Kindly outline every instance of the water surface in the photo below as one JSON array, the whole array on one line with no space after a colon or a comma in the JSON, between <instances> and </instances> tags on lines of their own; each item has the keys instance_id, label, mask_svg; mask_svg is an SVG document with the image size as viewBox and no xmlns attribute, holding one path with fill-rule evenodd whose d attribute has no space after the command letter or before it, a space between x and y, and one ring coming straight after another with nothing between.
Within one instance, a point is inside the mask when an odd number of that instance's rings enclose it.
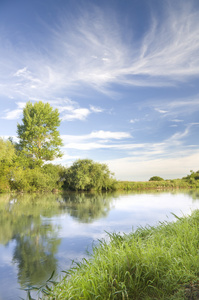
<instances>
[{"instance_id":1,"label":"water surface","mask_svg":"<svg viewBox=\"0 0 199 300\"><path fill-rule=\"evenodd\" d=\"M188 191L190 192L142 193L121 193L103 194L69 193L62 196L53 194L47 195L0 195L0 300L20 299L20 297L26 299L26 293L22 290L29 285L39 286L46 281L54 269L58 275L71 266L73 260L78 261L87 256L86 251L91 251L93 243L97 243L98 239L107 238L106 232L113 232L128 233L139 226L156 225L160 221L171 221L175 219L173 213L179 216L190 214L195 209L199 209L199 191Z\"/></svg>"}]
</instances>

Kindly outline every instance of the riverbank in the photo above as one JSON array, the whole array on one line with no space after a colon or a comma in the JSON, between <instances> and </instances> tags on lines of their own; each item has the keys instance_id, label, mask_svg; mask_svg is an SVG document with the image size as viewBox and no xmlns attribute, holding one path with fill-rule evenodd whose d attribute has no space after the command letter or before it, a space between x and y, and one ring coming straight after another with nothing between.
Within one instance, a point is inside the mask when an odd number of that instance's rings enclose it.
<instances>
[{"instance_id":1,"label":"riverbank","mask_svg":"<svg viewBox=\"0 0 199 300\"><path fill-rule=\"evenodd\" d=\"M155 191L178 190L188 189L187 190L199 189L199 181L196 181L192 183L182 179L174 179L174 180L152 181L117 181L115 180L108 188L100 189L100 190L93 188L89 190L80 189L78 192L113 192L130 191L134 192ZM60 194L64 193L77 192L77 191L67 188L53 188L53 189L49 186L50 187L45 187L45 189L31 190L33 189L27 190L12 190L6 193L8 193L43 193L60 193Z\"/></svg>"},{"instance_id":2,"label":"riverbank","mask_svg":"<svg viewBox=\"0 0 199 300\"><path fill-rule=\"evenodd\" d=\"M184 177L182 179L166 180L158 176L152 176L149 181L143 182L119 181L114 178L114 174L110 171L107 165L95 162L90 159L79 159L73 163L73 165L68 168L61 165L54 165L50 163L46 164L43 161L38 164L31 158L27 161L27 157L18 153L19 157L15 153L14 146L9 142L8 144L0 139L1 147L5 147L10 146L13 150L11 161L6 161L4 155L0 162L0 193L17 192L42 192L75 191L100 191L129 190L136 191L154 189L162 190L178 188L199 188L199 171L195 172L191 171L191 174Z\"/></svg>"},{"instance_id":3,"label":"riverbank","mask_svg":"<svg viewBox=\"0 0 199 300\"><path fill-rule=\"evenodd\" d=\"M166 223L161 223L155 227L151 227L139 228L133 233L126 235L114 234L109 234L110 242L101 241L99 245L93 247L93 254L91 254L89 260L84 259L81 263L72 268L66 272L66 276L51 290L45 289L48 294L47 299L113 299L198 299L199 295L199 262L198 258L199 238L199 209L190 216L181 218L177 218L176 222Z\"/></svg>"},{"instance_id":4,"label":"riverbank","mask_svg":"<svg viewBox=\"0 0 199 300\"><path fill-rule=\"evenodd\" d=\"M195 182L191 183L185 180L181 179L175 179L173 180L151 181L144 181L146 182L138 181L116 181L114 187L115 190L135 191L154 190L159 190L178 189L190 189L194 188L194 189L199 187L199 182Z\"/></svg>"}]
</instances>

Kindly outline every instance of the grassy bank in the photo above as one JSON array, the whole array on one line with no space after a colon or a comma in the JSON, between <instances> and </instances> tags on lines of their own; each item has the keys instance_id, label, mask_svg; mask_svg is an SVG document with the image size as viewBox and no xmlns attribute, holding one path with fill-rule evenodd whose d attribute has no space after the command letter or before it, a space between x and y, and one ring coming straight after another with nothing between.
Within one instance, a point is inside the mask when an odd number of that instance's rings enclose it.
<instances>
[{"instance_id":1,"label":"grassy bank","mask_svg":"<svg viewBox=\"0 0 199 300\"><path fill-rule=\"evenodd\" d=\"M151 227L139 228L133 233L127 235L111 234L109 242L102 242L93 248L93 253L89 260L85 260L68 271L66 277L50 291L46 289L49 293L47 299L85 299L89 300L98 299L104 300L115 299L199 299L199 215L199 211L195 211L192 215L188 217L178 218L176 222L166 223L161 223L156 227Z\"/></svg>"},{"instance_id":2,"label":"grassy bank","mask_svg":"<svg viewBox=\"0 0 199 300\"><path fill-rule=\"evenodd\" d=\"M159 190L176 189L180 189L187 188L185 189L195 188L199 187L199 182L197 182L191 183L182 179L176 179L172 180L154 181L139 182L123 181L117 181L115 184L114 188L117 190L129 190L135 191L140 190L144 191L145 190Z\"/></svg>"}]
</instances>

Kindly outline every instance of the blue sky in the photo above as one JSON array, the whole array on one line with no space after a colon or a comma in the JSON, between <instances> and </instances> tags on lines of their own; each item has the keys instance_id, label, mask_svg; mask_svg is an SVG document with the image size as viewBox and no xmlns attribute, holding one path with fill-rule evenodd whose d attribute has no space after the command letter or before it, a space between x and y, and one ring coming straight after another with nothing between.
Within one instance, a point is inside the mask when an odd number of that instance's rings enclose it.
<instances>
[{"instance_id":1,"label":"blue sky","mask_svg":"<svg viewBox=\"0 0 199 300\"><path fill-rule=\"evenodd\" d=\"M54 162L69 166L78 158L90 158L96 161L106 163L117 179L126 180L147 180L155 174L164 178L180 178L188 174L190 170L198 171L199 167L199 0L173 0L55 0L0 0L0 136L6 138L10 136L16 137L17 123L21 123L23 108L27 101L39 101L48 102L55 108L59 109L61 120L60 133L64 141L63 158Z\"/></svg>"}]
</instances>

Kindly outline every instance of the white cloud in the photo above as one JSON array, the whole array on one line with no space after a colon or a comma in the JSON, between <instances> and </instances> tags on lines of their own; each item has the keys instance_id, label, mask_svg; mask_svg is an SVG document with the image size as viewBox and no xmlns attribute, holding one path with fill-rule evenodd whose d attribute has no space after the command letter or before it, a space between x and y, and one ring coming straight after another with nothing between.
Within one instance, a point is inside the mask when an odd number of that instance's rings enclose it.
<instances>
[{"instance_id":1,"label":"white cloud","mask_svg":"<svg viewBox=\"0 0 199 300\"><path fill-rule=\"evenodd\" d=\"M83 150L104 149L122 149L124 150L136 148L143 147L143 145L135 144L126 144L122 143L116 144L113 143L113 140L122 140L131 138L131 135L127 132L115 132L99 130L100 131L94 131L89 134L83 135L62 135L61 138L62 138L64 142L64 147L62 148L69 149Z\"/></svg>"},{"instance_id":2,"label":"white cloud","mask_svg":"<svg viewBox=\"0 0 199 300\"><path fill-rule=\"evenodd\" d=\"M170 142L173 141L178 143L180 140L188 135L190 131L190 126L189 126L183 131L185 132L177 132L173 135L166 141Z\"/></svg>"},{"instance_id":3,"label":"white cloud","mask_svg":"<svg viewBox=\"0 0 199 300\"><path fill-rule=\"evenodd\" d=\"M194 125L189 123L183 132L177 132L167 139L166 139L159 143L130 143L126 142L126 139L132 139L132 136L127 132L114 132L99 130L101 131L94 131L89 134L83 135L63 135L61 136L64 142L64 148L74 149L81 150L104 149L117 149L129 151L133 151L130 153L135 156L139 156L141 160L142 159L150 156L151 157L158 154L167 155L172 155L171 149L173 149L177 147L181 147L181 151L184 151L183 140L189 135L191 128ZM114 143L113 140L123 140L118 143Z\"/></svg>"},{"instance_id":4,"label":"white cloud","mask_svg":"<svg viewBox=\"0 0 199 300\"><path fill-rule=\"evenodd\" d=\"M81 120L85 120L88 116L91 113L89 109L85 108L77 108L79 109L75 109L71 110L70 114L66 114L63 116L62 117L63 122L65 120L69 121L78 120L76 119Z\"/></svg>"},{"instance_id":5,"label":"white cloud","mask_svg":"<svg viewBox=\"0 0 199 300\"><path fill-rule=\"evenodd\" d=\"M138 119L134 118L136 119L132 119L131 118L130 123L135 123L139 121L139 119Z\"/></svg>"},{"instance_id":6,"label":"white cloud","mask_svg":"<svg viewBox=\"0 0 199 300\"><path fill-rule=\"evenodd\" d=\"M26 103L24 102L17 102L16 105L17 103L17 108L13 110L10 110L8 109L2 112L3 116L0 118L10 120L19 119L21 116Z\"/></svg>"},{"instance_id":7,"label":"white cloud","mask_svg":"<svg viewBox=\"0 0 199 300\"><path fill-rule=\"evenodd\" d=\"M105 142L101 141L100 142L96 142L78 143L69 143L64 145L64 147L70 149L85 150L102 149L112 149L127 150L131 150L139 148L143 148L145 144L120 144L115 144L111 143L109 144Z\"/></svg>"},{"instance_id":8,"label":"white cloud","mask_svg":"<svg viewBox=\"0 0 199 300\"><path fill-rule=\"evenodd\" d=\"M176 178L176 176L183 176L191 169L198 164L195 162L198 161L196 153L198 152L197 145L186 145L186 139L189 135L194 124L188 124L184 131L177 132L161 142L157 143L150 142L146 143L128 143L125 138L132 138L128 133L122 132L106 132L102 131L96 132L92 132L88 135L76 136L72 136L66 135L62 137L64 141L64 149L74 149L79 152L81 156L84 156L82 151L87 151L101 149L111 149L112 151L117 150L123 151L123 158L105 161L105 163L108 163L111 171L115 172L117 178L124 180L147 180L147 176L159 175L160 176L164 174L169 178ZM185 161L187 163L182 166L182 170L180 172L180 163ZM117 140L119 137L120 143L114 143L113 139ZM188 163L190 157L190 167ZM135 176L133 175L135 169Z\"/></svg>"},{"instance_id":9,"label":"white cloud","mask_svg":"<svg viewBox=\"0 0 199 300\"><path fill-rule=\"evenodd\" d=\"M130 138L131 136L129 133L125 132L115 132L99 130L100 131L93 131L89 134L83 135L63 135L61 136L63 140L65 145L64 146L65 148L69 148L81 150L87 150L103 148L115 148L117 147L121 149L122 145L113 145L109 144L110 141L115 140L119 140L127 138ZM97 138L98 142L95 142ZM91 143L90 140L94 140ZM132 144L131 147L133 146Z\"/></svg>"},{"instance_id":10,"label":"white cloud","mask_svg":"<svg viewBox=\"0 0 199 300\"><path fill-rule=\"evenodd\" d=\"M53 164L60 164L66 166L72 165L70 164L75 160L80 158L79 154L78 156L76 155L69 155L65 149L62 149L62 152L63 154L62 158L55 158L57 159L53 160Z\"/></svg>"},{"instance_id":11,"label":"white cloud","mask_svg":"<svg viewBox=\"0 0 199 300\"><path fill-rule=\"evenodd\" d=\"M184 1L179 3L165 2L160 20L156 13L152 12L151 24L139 44L134 38L134 32L129 32L129 28L121 27L113 10L111 16L93 5L81 11L79 17L73 20L65 18L63 22L59 24L49 32L48 44L45 48L45 52L35 50L36 48L25 49L17 48L16 44L9 44L9 48L6 48L2 33L0 50L2 65L0 77L1 77L0 93L11 98L18 96L22 99L33 97L45 99L57 95L57 91L65 93L76 92L81 85L88 85L103 92L111 91L111 83L127 84L138 86L158 86L173 85L180 81L186 81L193 77L199 75L199 59L198 55L199 49L199 25L198 21L199 12L192 7L190 2ZM81 112L75 113L85 119L86 111ZM123 39L123 31L128 33L129 39Z\"/></svg>"},{"instance_id":12,"label":"white cloud","mask_svg":"<svg viewBox=\"0 0 199 300\"><path fill-rule=\"evenodd\" d=\"M90 138L108 139L116 139L129 138L132 136L129 133L125 132L117 132L105 131L102 130L98 131L94 131L90 134Z\"/></svg>"},{"instance_id":13,"label":"white cloud","mask_svg":"<svg viewBox=\"0 0 199 300\"><path fill-rule=\"evenodd\" d=\"M171 101L167 104L168 106L169 107L173 109L174 108L178 109L182 108L186 108L186 110L188 106L189 107L193 109L195 109L195 107L198 107L199 110L199 96L198 94L195 98L191 98L191 97L188 99L179 99Z\"/></svg>"},{"instance_id":14,"label":"white cloud","mask_svg":"<svg viewBox=\"0 0 199 300\"><path fill-rule=\"evenodd\" d=\"M168 112L168 111L157 108L155 108L156 111L162 114L164 114Z\"/></svg>"},{"instance_id":15,"label":"white cloud","mask_svg":"<svg viewBox=\"0 0 199 300\"><path fill-rule=\"evenodd\" d=\"M171 84L171 80L181 80L191 75L198 75L199 71L199 60L197 54L199 50L199 40L196 38L199 32L198 17L198 13L193 11L191 6L184 3L178 7L173 6L165 8L165 14L160 23L154 13L150 29L143 40L135 51L129 44L123 44L122 33L127 28L120 28L114 18L110 19L100 10L93 11L96 18L96 22L90 24L91 20L87 13L83 13L81 18L73 26L77 39L72 45L67 45L67 50L77 54L73 56L79 57L79 51L86 48L86 55L82 56L75 67L79 71L81 65L81 72L78 73L78 79L96 86L100 86L112 82L128 83L134 85L148 85L156 83L158 85ZM137 79L136 75L143 75L144 78ZM77 47L81 40L81 48ZM160 80L159 75L165 78ZM145 76L155 77L149 79ZM92 61L90 57L96 57ZM63 35L59 33L59 38ZM130 81L129 75L132 76ZM104 49L106 54L104 57Z\"/></svg>"},{"instance_id":16,"label":"white cloud","mask_svg":"<svg viewBox=\"0 0 199 300\"><path fill-rule=\"evenodd\" d=\"M172 122L174 122L178 123L183 122L183 120L177 119L173 119Z\"/></svg>"},{"instance_id":17,"label":"white cloud","mask_svg":"<svg viewBox=\"0 0 199 300\"><path fill-rule=\"evenodd\" d=\"M73 100L66 98L68 99L60 99L47 101L52 105L59 110L62 121L70 121L79 120L83 121L86 120L89 115L93 113L100 113L104 111L102 108L97 107L90 105L89 108L81 107L79 105L76 101L71 101Z\"/></svg>"},{"instance_id":18,"label":"white cloud","mask_svg":"<svg viewBox=\"0 0 199 300\"><path fill-rule=\"evenodd\" d=\"M19 76L24 76L25 77L27 73L27 67L22 68L24 69L20 69L12 76L21 77Z\"/></svg>"},{"instance_id":19,"label":"white cloud","mask_svg":"<svg viewBox=\"0 0 199 300\"><path fill-rule=\"evenodd\" d=\"M154 110L162 114L162 117L169 117L169 121L175 122L177 123L184 122L185 117L199 111L199 95L194 95L189 97L183 98L173 98L175 99L169 98L161 98L161 103L159 100L157 101L150 100L147 104L145 103L144 102L143 106L151 107L149 108L153 107Z\"/></svg>"},{"instance_id":20,"label":"white cloud","mask_svg":"<svg viewBox=\"0 0 199 300\"><path fill-rule=\"evenodd\" d=\"M1 118L4 119L10 120L19 119L22 113L22 110L20 109L16 109L12 111L7 110L3 112L5 112L5 115Z\"/></svg>"},{"instance_id":21,"label":"white cloud","mask_svg":"<svg viewBox=\"0 0 199 300\"><path fill-rule=\"evenodd\" d=\"M45 100L42 102L49 102L53 107L58 109L60 113L60 117L62 121L70 121L79 120L83 121L92 113L98 113L103 112L103 109L97 108L91 106L90 109L80 107L78 103L69 99L59 99L55 100L51 100L45 101ZM24 108L26 104L26 102L16 102L17 108L12 110L11 109L7 109L2 112L3 116L1 118L10 120L19 119L21 116ZM37 99L31 97L31 101L37 101Z\"/></svg>"},{"instance_id":22,"label":"white cloud","mask_svg":"<svg viewBox=\"0 0 199 300\"><path fill-rule=\"evenodd\" d=\"M139 180L142 181L149 180L149 178L156 175L164 178L165 179L170 179L181 178L187 175L191 169L197 172L196 162L199 162L198 158L199 156L199 151L196 151L191 154L186 156L176 155L175 157L169 158L158 159L144 160L137 161L135 158L129 157L118 159L113 160L105 161L108 165L111 171L115 173L117 179L124 180L131 180L135 181Z\"/></svg>"},{"instance_id":23,"label":"white cloud","mask_svg":"<svg viewBox=\"0 0 199 300\"><path fill-rule=\"evenodd\" d=\"M92 111L97 113L102 112L105 110L101 109L103 108L97 107L90 105L91 112Z\"/></svg>"},{"instance_id":24,"label":"white cloud","mask_svg":"<svg viewBox=\"0 0 199 300\"><path fill-rule=\"evenodd\" d=\"M18 137L13 135L8 135L10 136L7 135L1 135L1 139L2 138L6 140L10 138L10 137L14 140L13 141L18 143L19 141Z\"/></svg>"}]
</instances>

